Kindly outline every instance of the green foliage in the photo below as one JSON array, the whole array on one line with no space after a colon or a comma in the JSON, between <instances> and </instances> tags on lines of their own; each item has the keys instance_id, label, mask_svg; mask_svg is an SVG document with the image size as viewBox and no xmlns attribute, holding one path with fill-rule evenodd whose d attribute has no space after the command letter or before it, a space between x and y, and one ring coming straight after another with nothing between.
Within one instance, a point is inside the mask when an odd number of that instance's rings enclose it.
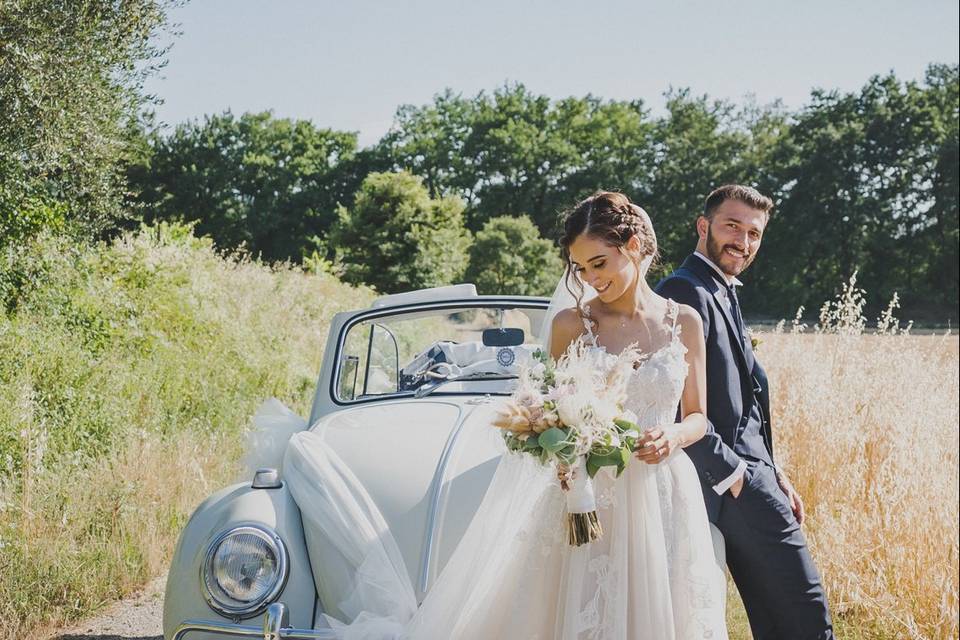
<instances>
[{"instance_id":1,"label":"green foliage","mask_svg":"<svg viewBox=\"0 0 960 640\"><path fill-rule=\"evenodd\" d=\"M657 121L654 135L657 145L656 164L641 193L634 196L651 215L657 236L664 271L672 270L693 250L697 237L693 222L702 209L704 199L712 188L731 182L755 183L754 177L746 172L742 156L750 146L750 132L741 126L741 114L731 103L711 100L704 96L691 96L688 90L669 93L667 97L667 116Z\"/></svg>"},{"instance_id":2,"label":"green foliage","mask_svg":"<svg viewBox=\"0 0 960 640\"><path fill-rule=\"evenodd\" d=\"M348 199L337 167L356 151L356 134L317 128L307 121L273 118L269 112L243 115L236 119L230 112L206 117L203 122L182 123L168 138L152 132L149 139L152 151L130 169L131 184L141 192L145 220L180 220L197 221L197 233L210 236L222 248L242 247L267 260L300 260L312 246L310 237L324 234L336 218L337 203Z\"/></svg>"},{"instance_id":3,"label":"green foliage","mask_svg":"<svg viewBox=\"0 0 960 640\"><path fill-rule=\"evenodd\" d=\"M543 234L555 234L559 212L598 187L630 189L649 168L652 155L651 125L641 101L606 101L590 96L552 102L548 97L534 95L522 85L506 86L489 95L482 92L472 99L447 91L425 107L403 106L398 110L394 127L378 144L382 156L391 158L394 166L421 175L432 194L455 193L466 201L468 226L476 231L487 220L510 211L527 211Z\"/></svg>"},{"instance_id":4,"label":"green foliage","mask_svg":"<svg viewBox=\"0 0 960 640\"><path fill-rule=\"evenodd\" d=\"M55 233L64 231L68 222L68 206L61 202L48 203L40 199L19 194L21 198L19 206L6 209L0 212L0 251L18 251L22 241L35 236L45 230ZM5 298L6 287L0 283L0 299ZM12 200L14 196L9 192L0 196L0 202L6 197ZM11 185L0 185L1 190Z\"/></svg>"},{"instance_id":5,"label":"green foliage","mask_svg":"<svg viewBox=\"0 0 960 640\"><path fill-rule=\"evenodd\" d=\"M164 569L176 537L198 501L233 478L249 417L261 401L275 395L303 415L307 413L330 318L339 311L368 304L373 292L345 286L329 274L308 274L296 269L273 269L245 259L224 259L213 250L211 240L195 237L188 225L161 224L128 234L110 244L91 246L44 233L24 244L19 251L0 254L0 284L17 272L16 302L0 313L0 588L0 630L12 637L35 637L29 629L46 622L76 617L135 588Z\"/></svg>"},{"instance_id":6,"label":"green foliage","mask_svg":"<svg viewBox=\"0 0 960 640\"><path fill-rule=\"evenodd\" d=\"M148 411L159 430L222 429L226 425L242 425L245 414L233 407L239 397L246 408L264 397L312 382L320 345L316 344L291 367L289 349L271 349L268 345L291 339L316 321L324 321L351 296L327 299L329 291L348 291L327 273L310 277L297 273L282 276L254 263L225 261L213 251L211 240L194 236L189 226L162 224L125 237L109 247L87 248L58 237L39 238L18 255L9 254L0 276L18 268L22 274L15 306L3 317L0 346L5 356L0 364L0 410L29 403L27 418L7 415L0 421L2 439L16 441L21 428L43 428L51 460L69 452L95 456L117 438L144 424L144 402L159 403ZM315 298L307 317L284 310L291 303L279 301L294 294ZM17 448L0 448L0 453L18 458ZM235 398L231 403L209 401L212 397ZM277 316L283 310L284 324Z\"/></svg>"},{"instance_id":7,"label":"green foliage","mask_svg":"<svg viewBox=\"0 0 960 640\"><path fill-rule=\"evenodd\" d=\"M485 221L509 212L527 212L545 237L555 237L559 212L596 189L622 189L650 212L658 235L664 272L674 269L697 242L693 223L709 190L723 183L738 182L753 185L773 197L777 205L758 262L744 291L744 303L753 313L781 315L831 296L835 285L859 268L862 280L884 300L899 290L906 312L927 319L955 318L958 305L958 218L958 86L957 65L931 65L923 82L900 82L892 76L871 78L861 90L848 93L814 91L810 104L793 114L778 104L737 106L683 90L667 93L667 114L653 119L639 102L603 101L591 96L552 101L517 85L469 98L447 91L424 107L401 106L392 130L376 147L397 166L423 176L433 194L458 194L467 204L468 226L477 231Z\"/></svg>"},{"instance_id":8,"label":"green foliage","mask_svg":"<svg viewBox=\"0 0 960 640\"><path fill-rule=\"evenodd\" d=\"M958 162L958 66L932 66L924 83L900 82L893 75L873 77L859 92L814 92L812 103L795 116L770 164L776 178L779 204L762 251L766 256L756 270L754 293L772 311L786 313L800 304L810 307L834 294L835 284L858 272L860 282L882 300L900 292L902 304L917 313L932 309L956 309L958 287Z\"/></svg>"},{"instance_id":9,"label":"green foliage","mask_svg":"<svg viewBox=\"0 0 960 640\"><path fill-rule=\"evenodd\" d=\"M563 264L556 246L550 241L540 237L538 229L527 216L501 216L489 219L476 235L470 250L470 263L465 279L475 284L481 294L545 295L550 295L563 270Z\"/></svg>"},{"instance_id":10,"label":"green foliage","mask_svg":"<svg viewBox=\"0 0 960 640\"><path fill-rule=\"evenodd\" d=\"M552 427L540 434L538 440L538 446L544 449L550 455L555 455L566 446L569 435L569 429L563 429L556 427Z\"/></svg>"},{"instance_id":11,"label":"green foliage","mask_svg":"<svg viewBox=\"0 0 960 640\"><path fill-rule=\"evenodd\" d=\"M455 245L445 270L429 262L441 253L416 249L401 216L391 216L399 226L369 225L388 253L365 255L365 238L342 236L352 245L341 247L330 232L339 205L352 212L355 198L371 204L360 188L367 175L406 171L421 178L429 199L461 199L465 226L478 234L468 275L484 290L546 292L529 273L517 274L515 255L500 248L520 233L501 222L484 230L488 221L522 212L537 228L522 245L527 264L539 237L555 239L562 211L597 189L623 190L650 213L657 231L664 273L676 267L697 242L694 224L707 192L728 181L749 184L772 196L777 204L756 266L742 295L751 314L782 315L832 296L834 284L859 269L862 281L882 299L900 291L905 312L920 319L956 318L960 285L958 218L958 66L931 65L923 82L902 83L892 76L871 78L861 90L847 93L816 91L808 105L792 113L780 105L735 104L682 90L668 92L665 114L653 118L641 101L605 100L592 96L554 100L514 84L470 97L447 90L428 104L400 106L392 128L376 145L357 151L354 136L258 115L212 117L203 125L184 125L167 139L154 132L132 172L148 206L146 218L198 220L198 229L226 249L242 244L268 259L299 259L315 250L327 260L341 254L350 282L366 281L386 291L454 280L462 263ZM428 263L411 267L414 254ZM450 232L459 238L459 221Z\"/></svg>"},{"instance_id":12,"label":"green foliage","mask_svg":"<svg viewBox=\"0 0 960 640\"><path fill-rule=\"evenodd\" d=\"M343 266L343 277L347 282L368 284L385 293L451 284L461 277L465 268L470 237L463 225L463 203L456 197L431 198L421 179L407 172L395 173L372 173L364 181L351 208L340 207L338 221L331 233L331 244L336 250L338 262Z\"/></svg>"},{"instance_id":13,"label":"green foliage","mask_svg":"<svg viewBox=\"0 0 960 640\"><path fill-rule=\"evenodd\" d=\"M619 477L630 463L630 459L635 449L639 434L640 428L634 423L624 419L616 419L614 422L619 432L619 443L611 443L604 447L595 448L587 455L586 466L589 477L594 477L598 470L605 466L611 466L616 468L616 475Z\"/></svg>"},{"instance_id":14,"label":"green foliage","mask_svg":"<svg viewBox=\"0 0 960 640\"><path fill-rule=\"evenodd\" d=\"M128 139L128 126L144 102L140 85L162 53L150 46L150 38L164 26L167 2L154 0L66 2L38 0L7 0L0 4L0 167L0 245L16 243L48 224L55 227L66 218L90 234L104 229L120 214L124 191L121 166Z\"/></svg>"}]
</instances>

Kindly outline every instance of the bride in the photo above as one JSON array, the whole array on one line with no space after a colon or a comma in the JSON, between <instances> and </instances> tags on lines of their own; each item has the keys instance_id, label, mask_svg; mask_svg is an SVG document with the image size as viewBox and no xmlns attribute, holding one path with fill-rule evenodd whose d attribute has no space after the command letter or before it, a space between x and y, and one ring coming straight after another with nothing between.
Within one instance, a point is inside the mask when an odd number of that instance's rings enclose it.
<instances>
[{"instance_id":1,"label":"bride","mask_svg":"<svg viewBox=\"0 0 960 640\"><path fill-rule=\"evenodd\" d=\"M644 278L658 249L648 215L623 194L599 191L566 214L561 245L568 266L552 302L547 343L552 356L558 359L575 340L585 341L602 362L635 343L645 355L636 363L626 408L638 416L637 424L645 430L631 463L619 478L605 466L593 479L598 514L604 533L601 539L578 547L570 546L560 523L566 505L562 491L572 472L542 467L529 456L504 455L481 505L453 555L419 608L400 598L402 614L387 614L384 610L404 586L385 555L378 570L371 559L356 580L355 597L379 602L355 604L354 610L365 612L349 624L328 620L343 640L397 638L423 639L624 640L725 640L724 577L716 558L698 477L683 448L703 437L706 428L705 351L702 323L696 311L655 294ZM298 439L294 437L284 465L289 483L304 486L312 482L296 475Z\"/></svg>"}]
</instances>

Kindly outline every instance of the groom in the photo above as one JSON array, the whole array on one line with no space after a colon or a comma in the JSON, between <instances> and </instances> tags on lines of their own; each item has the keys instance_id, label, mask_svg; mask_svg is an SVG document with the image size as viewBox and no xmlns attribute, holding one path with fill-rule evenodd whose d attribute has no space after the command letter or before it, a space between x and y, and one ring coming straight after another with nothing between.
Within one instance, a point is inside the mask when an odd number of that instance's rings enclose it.
<instances>
[{"instance_id":1,"label":"groom","mask_svg":"<svg viewBox=\"0 0 960 640\"><path fill-rule=\"evenodd\" d=\"M767 377L755 356L744 325L735 289L742 284L737 278L755 259L773 202L751 187L729 184L711 192L696 223L699 239L696 249L676 271L658 284L657 293L694 308L702 316L707 352L707 399L708 431L702 439L685 449L700 476L709 519L724 535L728 567L742 597L755 640L820 640L833 638L831 622L819 576L800 527L804 518L803 503L784 474L774 465Z\"/></svg>"}]
</instances>

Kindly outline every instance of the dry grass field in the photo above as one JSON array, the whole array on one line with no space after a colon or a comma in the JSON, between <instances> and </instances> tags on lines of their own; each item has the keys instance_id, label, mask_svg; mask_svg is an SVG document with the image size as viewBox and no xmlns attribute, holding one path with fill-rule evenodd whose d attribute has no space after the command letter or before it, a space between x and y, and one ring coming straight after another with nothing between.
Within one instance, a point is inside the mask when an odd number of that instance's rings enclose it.
<instances>
[{"instance_id":1,"label":"dry grass field","mask_svg":"<svg viewBox=\"0 0 960 640\"><path fill-rule=\"evenodd\" d=\"M844 296L825 310L815 328L796 323L759 335L758 356L769 372L774 403L775 454L805 500L808 516L805 530L823 575L839 638L958 638L958 404L958 338L954 335L910 335L888 315L877 330L865 330L862 314L863 295L851 285ZM734 596L730 608L732 638L748 637L743 614Z\"/></svg>"}]
</instances>

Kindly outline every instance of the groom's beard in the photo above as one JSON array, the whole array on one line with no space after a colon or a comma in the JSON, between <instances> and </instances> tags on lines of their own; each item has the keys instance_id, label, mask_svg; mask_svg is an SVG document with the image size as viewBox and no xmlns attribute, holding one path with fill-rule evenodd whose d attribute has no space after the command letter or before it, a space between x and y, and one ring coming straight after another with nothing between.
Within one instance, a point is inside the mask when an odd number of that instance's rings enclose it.
<instances>
[{"instance_id":1,"label":"groom's beard","mask_svg":"<svg viewBox=\"0 0 960 640\"><path fill-rule=\"evenodd\" d=\"M749 253L745 251L746 257L739 263L725 253L727 247L740 252L739 248L732 244L721 244L712 234L712 225L708 225L706 240L707 255L714 264L722 271L726 274L733 277L737 276L749 267L755 258L756 253Z\"/></svg>"}]
</instances>

